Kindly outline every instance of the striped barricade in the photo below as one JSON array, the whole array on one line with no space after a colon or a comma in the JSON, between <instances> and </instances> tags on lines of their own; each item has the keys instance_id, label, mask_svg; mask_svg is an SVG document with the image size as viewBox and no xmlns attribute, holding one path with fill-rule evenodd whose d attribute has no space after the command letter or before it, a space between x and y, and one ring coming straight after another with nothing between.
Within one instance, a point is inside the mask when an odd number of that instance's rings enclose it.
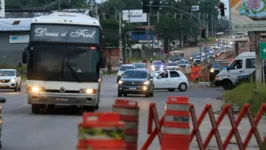
<instances>
[{"instance_id":1,"label":"striped barricade","mask_svg":"<svg viewBox=\"0 0 266 150\"><path fill-rule=\"evenodd\" d=\"M127 150L137 150L138 141L138 137L139 111L138 103L136 101L128 100L124 100L118 99L115 102L114 106L113 104L113 110L114 112L118 112L120 115L120 120L124 122L125 124L125 141L127 145Z\"/></svg>"},{"instance_id":2,"label":"striped barricade","mask_svg":"<svg viewBox=\"0 0 266 150\"><path fill-rule=\"evenodd\" d=\"M171 150L169 149L188 150L189 148L189 134L190 136L189 125L190 105L187 97L178 97L170 96L167 101L166 104L166 110L162 127L162 141L161 150Z\"/></svg>"},{"instance_id":3,"label":"striped barricade","mask_svg":"<svg viewBox=\"0 0 266 150\"><path fill-rule=\"evenodd\" d=\"M79 124L79 134L78 132L79 139L77 147L77 150L126 150L126 144L124 141L124 128L125 124L121 121L120 120L120 116L118 113L112 112L111 113L107 112L105 113L84 113L83 116L83 122Z\"/></svg>"}]
</instances>

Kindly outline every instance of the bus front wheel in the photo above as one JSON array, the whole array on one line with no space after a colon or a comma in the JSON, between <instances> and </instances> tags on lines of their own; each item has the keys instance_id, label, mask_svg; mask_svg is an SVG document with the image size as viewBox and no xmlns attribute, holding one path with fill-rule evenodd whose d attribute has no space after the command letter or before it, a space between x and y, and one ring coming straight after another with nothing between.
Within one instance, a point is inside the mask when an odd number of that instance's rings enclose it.
<instances>
[{"instance_id":1,"label":"bus front wheel","mask_svg":"<svg viewBox=\"0 0 266 150\"><path fill-rule=\"evenodd\" d=\"M32 113L37 114L39 114L41 109L41 106L38 104L32 104Z\"/></svg>"}]
</instances>

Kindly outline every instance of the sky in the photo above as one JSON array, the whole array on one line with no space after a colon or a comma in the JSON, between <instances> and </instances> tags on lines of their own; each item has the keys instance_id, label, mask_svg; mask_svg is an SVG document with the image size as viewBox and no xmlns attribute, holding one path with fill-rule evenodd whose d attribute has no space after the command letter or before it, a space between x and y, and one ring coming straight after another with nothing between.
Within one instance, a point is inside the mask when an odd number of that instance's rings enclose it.
<instances>
[{"instance_id":1,"label":"sky","mask_svg":"<svg viewBox=\"0 0 266 150\"><path fill-rule=\"evenodd\" d=\"M225 16L229 18L229 0L219 0L225 4L225 8L227 8L225 12ZM106 0L96 0L97 3L101 3L105 1Z\"/></svg>"}]
</instances>

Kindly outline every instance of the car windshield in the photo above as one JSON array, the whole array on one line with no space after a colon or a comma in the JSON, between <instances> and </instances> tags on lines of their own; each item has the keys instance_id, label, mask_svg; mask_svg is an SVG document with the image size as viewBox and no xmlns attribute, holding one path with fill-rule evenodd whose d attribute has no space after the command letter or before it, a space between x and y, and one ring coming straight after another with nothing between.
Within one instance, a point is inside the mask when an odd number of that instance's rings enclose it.
<instances>
[{"instance_id":1,"label":"car windshield","mask_svg":"<svg viewBox=\"0 0 266 150\"><path fill-rule=\"evenodd\" d=\"M163 65L163 63L158 61L159 62L153 62L152 65L157 65L155 66L162 65Z\"/></svg>"},{"instance_id":2,"label":"car windshield","mask_svg":"<svg viewBox=\"0 0 266 150\"><path fill-rule=\"evenodd\" d=\"M178 64L187 64L188 62L183 60L178 62L180 63Z\"/></svg>"},{"instance_id":3,"label":"car windshield","mask_svg":"<svg viewBox=\"0 0 266 150\"><path fill-rule=\"evenodd\" d=\"M213 63L212 68L219 68L220 65L217 63Z\"/></svg>"},{"instance_id":4,"label":"car windshield","mask_svg":"<svg viewBox=\"0 0 266 150\"><path fill-rule=\"evenodd\" d=\"M147 72L146 71L132 70L126 70L122 76L122 78L138 78L142 79L147 78Z\"/></svg>"},{"instance_id":5,"label":"car windshield","mask_svg":"<svg viewBox=\"0 0 266 150\"><path fill-rule=\"evenodd\" d=\"M139 63L141 64L135 64L135 67L138 68L146 68L146 65L143 63Z\"/></svg>"},{"instance_id":6,"label":"car windshield","mask_svg":"<svg viewBox=\"0 0 266 150\"><path fill-rule=\"evenodd\" d=\"M15 76L15 72L13 71L0 71L0 76Z\"/></svg>"},{"instance_id":7,"label":"car windshield","mask_svg":"<svg viewBox=\"0 0 266 150\"><path fill-rule=\"evenodd\" d=\"M169 63L168 66L176 66L176 63Z\"/></svg>"},{"instance_id":8,"label":"car windshield","mask_svg":"<svg viewBox=\"0 0 266 150\"><path fill-rule=\"evenodd\" d=\"M134 69L134 66L121 66L120 69L120 71L124 71L128 69Z\"/></svg>"},{"instance_id":9,"label":"car windshield","mask_svg":"<svg viewBox=\"0 0 266 150\"><path fill-rule=\"evenodd\" d=\"M198 64L202 61L199 60L195 60L195 63Z\"/></svg>"}]
</instances>

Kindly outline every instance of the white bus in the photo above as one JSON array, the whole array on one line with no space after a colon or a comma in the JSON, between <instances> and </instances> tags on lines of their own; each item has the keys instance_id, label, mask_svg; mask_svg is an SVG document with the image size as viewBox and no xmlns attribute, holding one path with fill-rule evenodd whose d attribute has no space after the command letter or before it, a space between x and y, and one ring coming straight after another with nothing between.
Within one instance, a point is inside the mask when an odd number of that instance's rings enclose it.
<instances>
[{"instance_id":1,"label":"white bus","mask_svg":"<svg viewBox=\"0 0 266 150\"><path fill-rule=\"evenodd\" d=\"M181 51L176 51L178 50L174 51L170 51L169 54L168 59L170 64L171 63L177 63L182 59L184 58L184 53Z\"/></svg>"},{"instance_id":2,"label":"white bus","mask_svg":"<svg viewBox=\"0 0 266 150\"><path fill-rule=\"evenodd\" d=\"M32 113L40 113L41 108L52 107L56 105L65 105L76 106L87 109L91 111L98 109L100 100L100 86L101 81L100 68L105 68L105 58L102 52L102 31L99 21L91 17L84 14L60 12L57 12L50 15L37 17L32 20L30 35L30 41L28 46L22 54L22 59L23 63L27 63L27 84L28 102L32 107Z\"/></svg>"}]
</instances>

